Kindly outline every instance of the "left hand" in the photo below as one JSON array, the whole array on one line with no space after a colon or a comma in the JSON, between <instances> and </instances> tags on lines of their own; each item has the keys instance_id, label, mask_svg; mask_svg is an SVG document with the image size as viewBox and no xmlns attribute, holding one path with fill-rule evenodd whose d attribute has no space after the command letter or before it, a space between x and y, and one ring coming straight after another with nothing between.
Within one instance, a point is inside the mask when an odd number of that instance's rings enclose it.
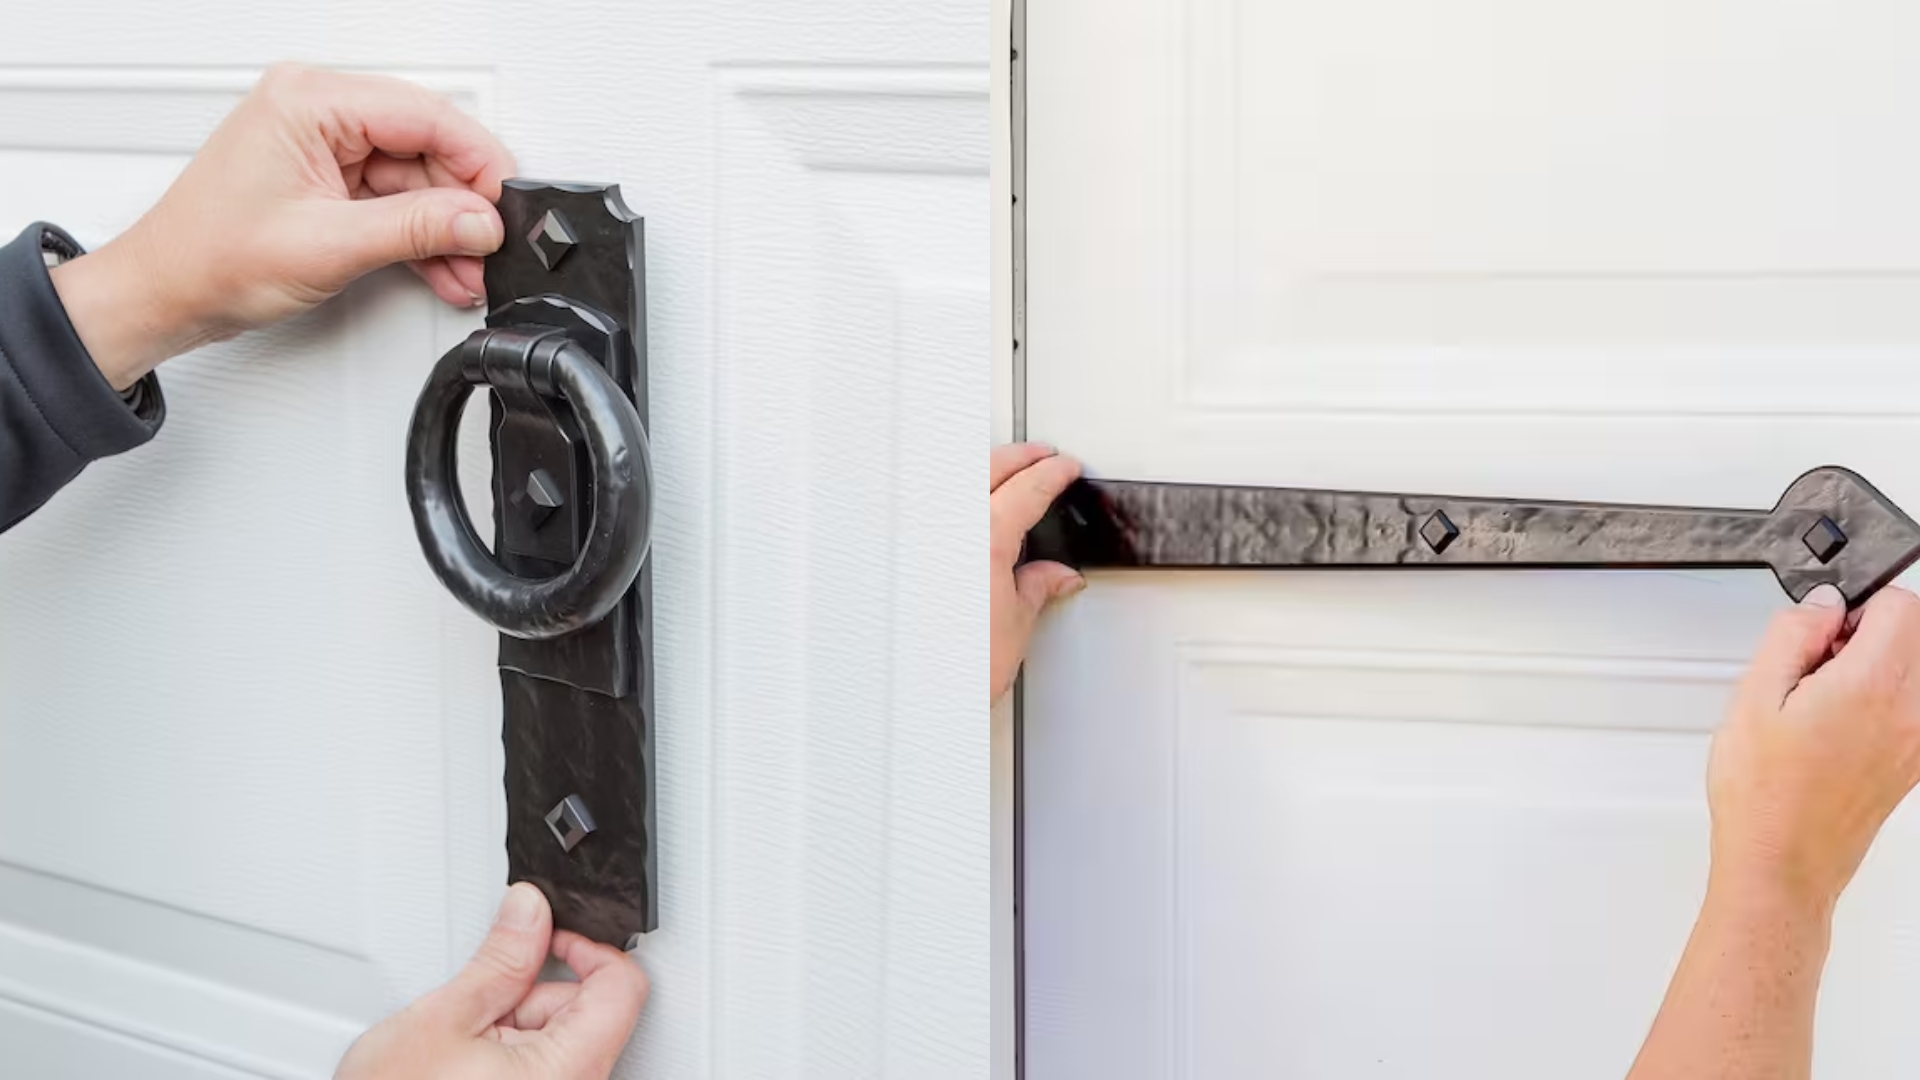
<instances>
[{"instance_id":1,"label":"left hand","mask_svg":"<svg viewBox=\"0 0 1920 1080\"><path fill-rule=\"evenodd\" d=\"M649 993L646 976L627 954L567 931L553 932L550 906L536 886L522 882L511 887L489 935L469 964L450 981L367 1032L352 1046L337 1069L335 1080L604 1080L610 1075ZM535 983L550 948L579 978L578 982Z\"/></svg>"},{"instance_id":2,"label":"left hand","mask_svg":"<svg viewBox=\"0 0 1920 1080\"><path fill-rule=\"evenodd\" d=\"M110 384L123 390L168 357L310 310L369 271L407 261L445 302L468 308L480 302L484 290L480 258L500 247L504 228L493 203L516 167L512 156L482 125L441 96L402 80L282 64L272 69L222 122L155 206L113 242L53 269L53 283L76 330Z\"/></svg>"},{"instance_id":3,"label":"left hand","mask_svg":"<svg viewBox=\"0 0 1920 1080\"><path fill-rule=\"evenodd\" d=\"M1086 584L1082 575L1057 562L1033 562L1015 569L1026 535L1080 472L1079 463L1042 445L1029 443L1000 446L992 451L990 464L991 702L996 703L1008 690L1022 662L1038 618L1048 604L1078 592Z\"/></svg>"}]
</instances>

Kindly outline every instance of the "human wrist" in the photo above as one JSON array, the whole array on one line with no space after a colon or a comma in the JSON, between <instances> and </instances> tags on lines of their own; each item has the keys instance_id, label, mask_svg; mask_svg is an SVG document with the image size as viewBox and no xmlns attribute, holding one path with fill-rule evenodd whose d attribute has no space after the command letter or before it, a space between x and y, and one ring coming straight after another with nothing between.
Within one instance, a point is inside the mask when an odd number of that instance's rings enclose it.
<instances>
[{"instance_id":1,"label":"human wrist","mask_svg":"<svg viewBox=\"0 0 1920 1080\"><path fill-rule=\"evenodd\" d=\"M1755 916L1773 921L1824 930L1831 925L1832 915L1845 881L1830 881L1831 875L1808 872L1788 859L1744 853L1732 855L1716 851L1710 871L1706 907L1730 914Z\"/></svg>"},{"instance_id":2,"label":"human wrist","mask_svg":"<svg viewBox=\"0 0 1920 1080\"><path fill-rule=\"evenodd\" d=\"M145 257L139 236L131 231L95 251L77 257L49 269L53 286L77 335L102 374L115 390L124 392L164 360L217 339L194 307L175 295L175 276Z\"/></svg>"}]
</instances>

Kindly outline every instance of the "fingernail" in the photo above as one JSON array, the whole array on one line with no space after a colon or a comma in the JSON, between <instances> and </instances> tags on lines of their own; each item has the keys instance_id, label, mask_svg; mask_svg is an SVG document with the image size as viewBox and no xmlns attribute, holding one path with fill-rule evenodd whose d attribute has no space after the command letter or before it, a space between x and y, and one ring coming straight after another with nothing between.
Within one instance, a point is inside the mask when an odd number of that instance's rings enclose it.
<instances>
[{"instance_id":1,"label":"fingernail","mask_svg":"<svg viewBox=\"0 0 1920 1080\"><path fill-rule=\"evenodd\" d=\"M493 216L480 212L468 212L457 215L453 223L453 236L457 245L467 254L482 255L490 253L498 247Z\"/></svg>"},{"instance_id":2,"label":"fingernail","mask_svg":"<svg viewBox=\"0 0 1920 1080\"><path fill-rule=\"evenodd\" d=\"M1050 444L1036 441L1031 441L1028 445L1048 455L1055 455L1058 453L1057 449Z\"/></svg>"},{"instance_id":3,"label":"fingernail","mask_svg":"<svg viewBox=\"0 0 1920 1080\"><path fill-rule=\"evenodd\" d=\"M538 923L541 898L536 888L531 886L515 885L509 889L496 917L496 924L509 929L530 929Z\"/></svg>"},{"instance_id":4,"label":"fingernail","mask_svg":"<svg viewBox=\"0 0 1920 1080\"><path fill-rule=\"evenodd\" d=\"M1806 595L1800 603L1816 607L1831 608L1844 606L1844 597L1836 587L1830 584L1821 584Z\"/></svg>"},{"instance_id":5,"label":"fingernail","mask_svg":"<svg viewBox=\"0 0 1920 1080\"><path fill-rule=\"evenodd\" d=\"M1062 593L1062 597L1070 597L1077 594L1086 588L1087 582L1084 576L1076 575L1065 587Z\"/></svg>"},{"instance_id":6,"label":"fingernail","mask_svg":"<svg viewBox=\"0 0 1920 1080\"><path fill-rule=\"evenodd\" d=\"M470 301L470 306L475 307L482 307L485 303L485 297L481 294L470 292L469 291Z\"/></svg>"}]
</instances>

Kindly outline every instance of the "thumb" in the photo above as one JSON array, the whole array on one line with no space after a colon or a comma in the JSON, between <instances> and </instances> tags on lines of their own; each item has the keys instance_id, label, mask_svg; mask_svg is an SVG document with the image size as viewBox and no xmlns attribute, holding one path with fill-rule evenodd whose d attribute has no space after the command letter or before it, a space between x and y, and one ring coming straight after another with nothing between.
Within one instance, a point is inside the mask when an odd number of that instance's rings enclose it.
<instances>
[{"instance_id":1,"label":"thumb","mask_svg":"<svg viewBox=\"0 0 1920 1080\"><path fill-rule=\"evenodd\" d=\"M1844 599L1835 586L1823 584L1808 593L1799 604L1776 615L1768 627L1742 685L1742 691L1777 707L1798 684L1828 658L1845 622L1846 610Z\"/></svg>"},{"instance_id":2,"label":"thumb","mask_svg":"<svg viewBox=\"0 0 1920 1080\"><path fill-rule=\"evenodd\" d=\"M1051 601L1071 595L1085 586L1084 577L1070 568L1057 562L1043 561L1020 566L1014 573L1014 598L1003 615L1000 590L996 587L992 617L992 680L991 700L997 702L1007 691L1024 658L1039 615Z\"/></svg>"},{"instance_id":3,"label":"thumb","mask_svg":"<svg viewBox=\"0 0 1920 1080\"><path fill-rule=\"evenodd\" d=\"M1029 564L1019 568L1015 574L1015 588L1023 603L1035 618L1051 602L1071 596L1085 587L1085 578L1072 568L1056 562L1044 561Z\"/></svg>"},{"instance_id":4,"label":"thumb","mask_svg":"<svg viewBox=\"0 0 1920 1080\"><path fill-rule=\"evenodd\" d=\"M417 189L376 198L332 204L331 234L344 249L356 275L391 264L449 255L483 256L499 249L504 230L496 208L481 195L462 189L434 187Z\"/></svg>"},{"instance_id":5,"label":"thumb","mask_svg":"<svg viewBox=\"0 0 1920 1080\"><path fill-rule=\"evenodd\" d=\"M523 882L510 887L488 935L467 965L430 997L431 1004L454 1026L476 1036L509 1012L529 993L547 957L552 928L550 907L537 886Z\"/></svg>"},{"instance_id":6,"label":"thumb","mask_svg":"<svg viewBox=\"0 0 1920 1080\"><path fill-rule=\"evenodd\" d=\"M631 1034L650 991L647 977L632 957L610 946L593 943L574 933L562 932L555 935L554 954L570 967L578 979L577 992L569 1004L559 1010L543 1029L564 1063L572 1066L563 1075L586 1077L608 1077Z\"/></svg>"}]
</instances>

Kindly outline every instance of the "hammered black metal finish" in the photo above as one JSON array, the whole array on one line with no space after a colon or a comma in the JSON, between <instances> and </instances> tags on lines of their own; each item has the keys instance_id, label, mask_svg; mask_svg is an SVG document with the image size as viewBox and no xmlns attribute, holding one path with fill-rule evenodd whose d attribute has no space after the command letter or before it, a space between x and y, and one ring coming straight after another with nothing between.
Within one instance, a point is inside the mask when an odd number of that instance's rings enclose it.
<instances>
[{"instance_id":1,"label":"hammered black metal finish","mask_svg":"<svg viewBox=\"0 0 1920 1080\"><path fill-rule=\"evenodd\" d=\"M1118 567L1217 568L1341 568L1624 569L1745 567L1770 569L1795 601L1821 583L1833 584L1856 607L1920 557L1920 526L1860 476L1843 468L1825 466L1798 477L1772 510L1710 509L1360 493L1299 489L1097 480L1076 482L1029 534L1024 560L1054 560L1079 568Z\"/></svg>"},{"instance_id":2,"label":"hammered black metal finish","mask_svg":"<svg viewBox=\"0 0 1920 1080\"><path fill-rule=\"evenodd\" d=\"M539 640L559 637L598 624L624 596L649 550L649 463L645 431L623 387L559 326L516 325L477 331L437 363L417 403L408 445L407 482L416 528L431 568L457 599L508 636ZM503 555L551 552L557 569L537 576L520 574L481 546L459 497L454 460L459 418L465 398L476 384L491 387L498 402L523 402L551 425L559 422L550 402L563 403L586 459L584 469L565 459L551 464L577 481L586 513L568 517L579 531L547 528L564 497L545 507L524 496L552 479L543 468L516 467L516 453L534 452L508 443L506 424L496 428L497 494L506 524L500 545ZM543 530L550 538L543 547L514 536Z\"/></svg>"},{"instance_id":3,"label":"hammered black metal finish","mask_svg":"<svg viewBox=\"0 0 1920 1080\"><path fill-rule=\"evenodd\" d=\"M552 902L555 925L619 947L657 926L651 635L650 474L645 433L647 413L643 222L624 206L616 186L507 180L499 205L508 241L485 261L488 325L447 356L423 393L408 454L408 488L430 564L461 600L500 629L509 881L534 881ZM491 556L481 549L452 480L452 448L460 398L481 382L492 392L494 539Z\"/></svg>"},{"instance_id":4,"label":"hammered black metal finish","mask_svg":"<svg viewBox=\"0 0 1920 1080\"><path fill-rule=\"evenodd\" d=\"M502 670L509 882L532 881L551 903L556 927L572 930L600 942L624 947L632 934L657 928L657 909L652 792L651 731L634 697L614 698L558 682ZM569 850L557 840L545 817L556 804L577 793L591 810L595 829Z\"/></svg>"}]
</instances>

